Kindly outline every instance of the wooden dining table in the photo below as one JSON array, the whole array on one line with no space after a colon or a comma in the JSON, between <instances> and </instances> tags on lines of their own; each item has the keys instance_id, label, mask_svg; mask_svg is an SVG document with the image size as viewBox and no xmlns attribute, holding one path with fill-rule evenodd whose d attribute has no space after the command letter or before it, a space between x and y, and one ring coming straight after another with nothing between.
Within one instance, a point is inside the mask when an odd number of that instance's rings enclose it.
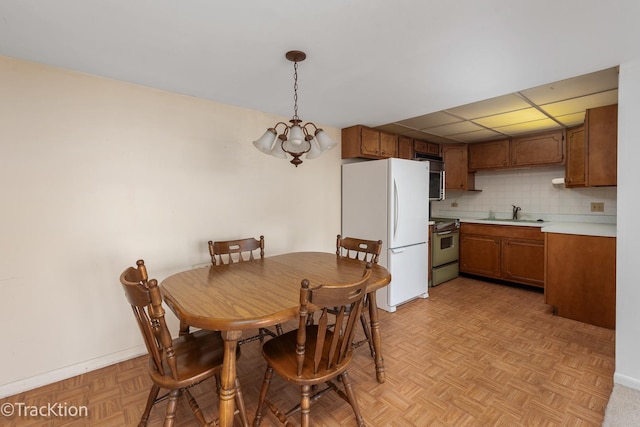
<instances>
[{"instance_id":1,"label":"wooden dining table","mask_svg":"<svg viewBox=\"0 0 640 427\"><path fill-rule=\"evenodd\" d=\"M303 279L308 279L311 285L352 282L362 277L365 266L364 262L321 252L298 252L278 255L252 261L193 269L174 274L162 281L160 285L164 300L171 310L187 324L203 329L221 331L224 342L224 356L221 380L219 407L220 426L233 426L236 368L236 350L243 331L284 323L298 317L300 284ZM379 383L386 381L380 342L380 331L376 300L376 291L390 283L391 275L383 266L373 265L371 277L367 289L372 336L375 353L376 376Z\"/></svg>"}]
</instances>

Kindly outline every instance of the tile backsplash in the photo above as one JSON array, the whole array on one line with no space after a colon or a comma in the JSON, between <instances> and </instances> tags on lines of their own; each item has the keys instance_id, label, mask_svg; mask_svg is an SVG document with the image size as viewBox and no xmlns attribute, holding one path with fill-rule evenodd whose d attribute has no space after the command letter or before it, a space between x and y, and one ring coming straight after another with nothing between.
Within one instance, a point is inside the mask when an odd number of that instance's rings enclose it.
<instances>
[{"instance_id":1,"label":"tile backsplash","mask_svg":"<svg viewBox=\"0 0 640 427\"><path fill-rule=\"evenodd\" d=\"M447 191L445 201L431 202L432 217L486 218L493 214L497 218L510 218L512 213L512 204L521 207L519 217L523 219L534 219L615 223L617 210L617 187L567 188L562 185L552 185L552 179L564 177L565 170L563 166L510 170L482 171L476 172L475 186L479 191ZM604 203L604 212L591 212L591 205L593 203Z\"/></svg>"}]
</instances>

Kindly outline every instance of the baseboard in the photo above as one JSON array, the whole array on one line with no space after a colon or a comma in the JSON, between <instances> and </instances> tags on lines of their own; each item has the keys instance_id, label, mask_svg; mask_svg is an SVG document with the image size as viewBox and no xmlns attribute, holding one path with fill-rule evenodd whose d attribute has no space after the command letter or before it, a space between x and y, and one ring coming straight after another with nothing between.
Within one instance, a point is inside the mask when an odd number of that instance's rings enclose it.
<instances>
[{"instance_id":1,"label":"baseboard","mask_svg":"<svg viewBox=\"0 0 640 427\"><path fill-rule=\"evenodd\" d=\"M134 358L147 353L146 346L142 345L137 347L114 353L101 357L77 364L6 384L0 386L0 398L4 398L10 396L30 390L59 381L73 377L87 372L95 370L126 360Z\"/></svg>"},{"instance_id":2,"label":"baseboard","mask_svg":"<svg viewBox=\"0 0 640 427\"><path fill-rule=\"evenodd\" d=\"M614 383L617 384L640 391L640 380L636 378L631 377L617 373L614 373Z\"/></svg>"}]
</instances>

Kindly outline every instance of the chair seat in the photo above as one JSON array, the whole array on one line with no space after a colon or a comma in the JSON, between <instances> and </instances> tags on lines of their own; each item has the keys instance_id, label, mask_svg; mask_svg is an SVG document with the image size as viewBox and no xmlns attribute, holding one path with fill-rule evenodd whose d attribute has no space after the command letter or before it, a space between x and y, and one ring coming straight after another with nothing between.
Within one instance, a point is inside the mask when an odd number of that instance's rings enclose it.
<instances>
[{"instance_id":1,"label":"chair seat","mask_svg":"<svg viewBox=\"0 0 640 427\"><path fill-rule=\"evenodd\" d=\"M149 372L154 383L163 388L170 389L178 389L188 387L212 376L222 363L224 351L224 344L220 331L212 331L200 330L193 333L175 338L173 342L173 348L175 352L178 375L178 379L172 379L170 375L161 375L155 368L153 359L149 357ZM164 365L165 372L171 372L165 360ZM240 356L239 346L235 357Z\"/></svg>"},{"instance_id":2,"label":"chair seat","mask_svg":"<svg viewBox=\"0 0 640 427\"><path fill-rule=\"evenodd\" d=\"M341 362L333 365L330 369L326 370L328 354L330 347L329 343L333 335L332 331L327 331L323 348L322 362L317 373L313 373L313 359L317 342L308 338L306 342L306 347L302 376L297 377L296 346L297 330L293 330L268 341L263 346L263 355L268 364L281 376L291 383L299 385L311 385L323 383L339 375L346 370L352 357L353 352L349 350ZM318 325L307 325L306 330L307 337L317 337ZM341 345L341 339L337 345Z\"/></svg>"}]
</instances>

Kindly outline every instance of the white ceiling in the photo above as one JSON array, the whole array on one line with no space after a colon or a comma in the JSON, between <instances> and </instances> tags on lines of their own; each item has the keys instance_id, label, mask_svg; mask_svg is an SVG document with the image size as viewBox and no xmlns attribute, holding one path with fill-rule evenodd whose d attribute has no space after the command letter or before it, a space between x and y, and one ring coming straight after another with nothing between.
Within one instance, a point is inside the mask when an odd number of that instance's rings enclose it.
<instances>
[{"instance_id":1,"label":"white ceiling","mask_svg":"<svg viewBox=\"0 0 640 427\"><path fill-rule=\"evenodd\" d=\"M403 126L404 131L422 128L420 120L443 120L440 133L455 140L467 140L475 130L481 134L494 126L494 118L473 111L477 101L492 99L491 103L521 106L533 117L546 120L540 113L552 114L550 100L535 96L554 93L543 85L610 68L638 58L640 0L541 0L522 2L507 0L322 0L237 1L189 0L0 0L0 54L270 113L291 117L293 110L293 66L283 57L287 50L298 49L307 52L307 60L299 64L299 115L301 119L340 128L355 124ZM545 110L530 109L520 94ZM501 123L501 133L519 132ZM446 122L452 114L460 123ZM524 90L542 86L538 92ZM419 120L415 118L443 111Z\"/></svg>"}]
</instances>

